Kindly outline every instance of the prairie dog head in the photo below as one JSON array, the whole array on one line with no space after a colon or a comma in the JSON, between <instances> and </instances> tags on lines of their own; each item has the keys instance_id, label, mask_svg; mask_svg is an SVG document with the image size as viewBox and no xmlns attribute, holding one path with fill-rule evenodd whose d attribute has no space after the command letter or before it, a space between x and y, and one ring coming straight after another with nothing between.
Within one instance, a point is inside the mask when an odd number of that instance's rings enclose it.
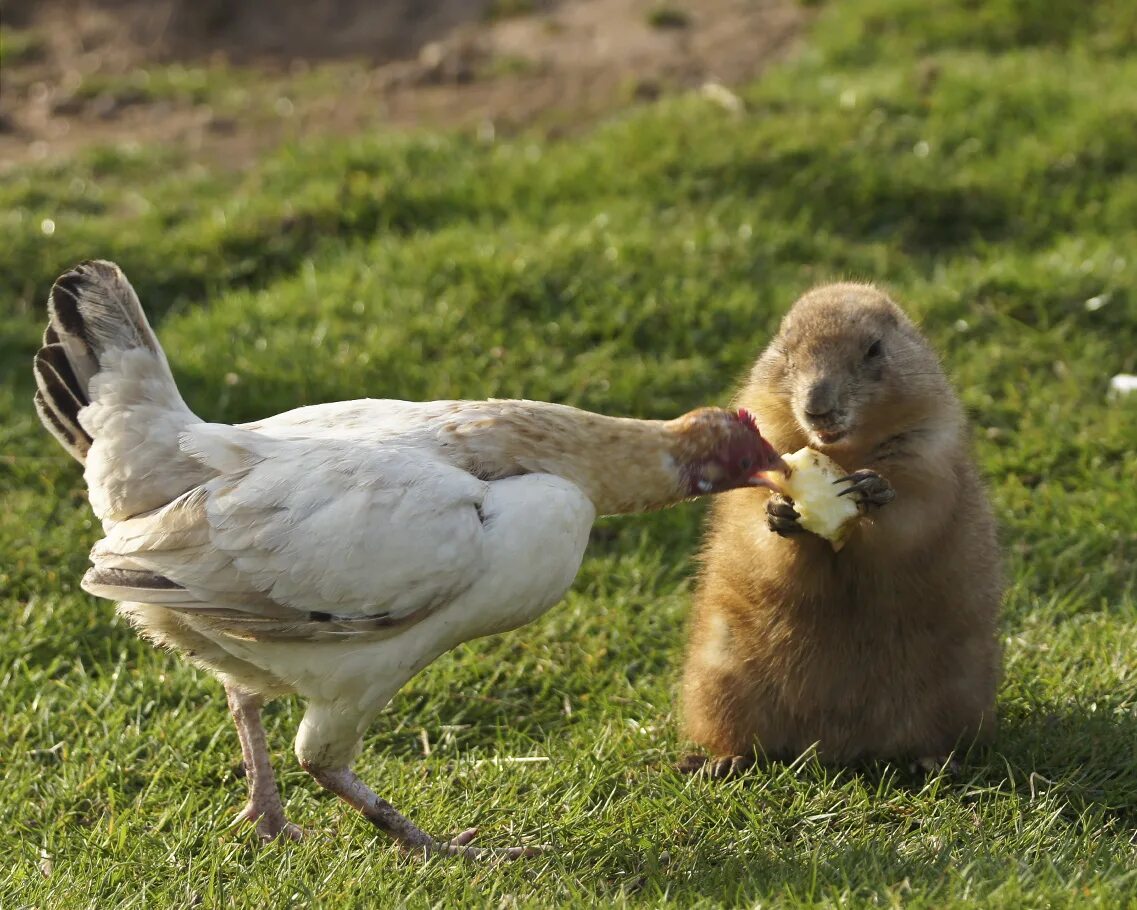
<instances>
[{"instance_id":1,"label":"prairie dog head","mask_svg":"<svg viewBox=\"0 0 1137 910\"><path fill-rule=\"evenodd\" d=\"M870 445L929 414L954 401L936 355L904 312L879 289L867 284L845 283L817 287L799 299L784 318L777 335L756 364L742 400L753 394L769 401L772 394L810 445L820 448Z\"/></svg>"}]
</instances>

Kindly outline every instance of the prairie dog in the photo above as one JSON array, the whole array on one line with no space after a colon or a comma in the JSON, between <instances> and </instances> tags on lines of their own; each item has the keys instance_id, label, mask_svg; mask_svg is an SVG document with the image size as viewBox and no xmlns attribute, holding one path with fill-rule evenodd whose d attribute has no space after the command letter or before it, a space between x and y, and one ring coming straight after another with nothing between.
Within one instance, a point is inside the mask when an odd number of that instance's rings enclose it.
<instances>
[{"instance_id":1,"label":"prairie dog","mask_svg":"<svg viewBox=\"0 0 1137 910\"><path fill-rule=\"evenodd\" d=\"M876 758L938 761L993 732L1001 656L996 633L1003 584L994 519L970 451L965 414L928 342L898 306L872 285L845 283L815 288L793 306L736 397L780 453L810 445L830 456L854 476L858 502L864 514L841 551L797 526L791 502L765 490L734 491L719 498L711 514L695 602L682 690L685 735L710 752L712 773L720 775L746 767L755 754L790 760L816 744L821 761L843 763Z\"/></svg>"}]
</instances>

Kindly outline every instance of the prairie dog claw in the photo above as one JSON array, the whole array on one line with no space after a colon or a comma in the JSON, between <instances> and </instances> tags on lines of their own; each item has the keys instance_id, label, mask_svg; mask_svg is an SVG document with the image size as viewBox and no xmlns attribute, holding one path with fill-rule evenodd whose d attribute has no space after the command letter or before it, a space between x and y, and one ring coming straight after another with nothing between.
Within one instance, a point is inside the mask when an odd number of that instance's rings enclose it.
<instances>
[{"instance_id":1,"label":"prairie dog claw","mask_svg":"<svg viewBox=\"0 0 1137 910\"><path fill-rule=\"evenodd\" d=\"M794 507L793 500L779 494L772 494L766 505L768 528L783 537L805 531L799 522L800 515Z\"/></svg>"},{"instance_id":2,"label":"prairie dog claw","mask_svg":"<svg viewBox=\"0 0 1137 910\"><path fill-rule=\"evenodd\" d=\"M741 774L750 769L756 762L755 755L728 755L713 757L693 753L686 755L675 767L680 773L691 774L697 774L716 779L722 779L731 778Z\"/></svg>"},{"instance_id":3,"label":"prairie dog claw","mask_svg":"<svg viewBox=\"0 0 1137 910\"><path fill-rule=\"evenodd\" d=\"M850 484L847 488L839 492L838 496L851 496L860 508L865 509L871 507L880 507L892 501L896 494L890 483L882 476L873 470L863 469L833 481L834 484L845 483Z\"/></svg>"}]
</instances>

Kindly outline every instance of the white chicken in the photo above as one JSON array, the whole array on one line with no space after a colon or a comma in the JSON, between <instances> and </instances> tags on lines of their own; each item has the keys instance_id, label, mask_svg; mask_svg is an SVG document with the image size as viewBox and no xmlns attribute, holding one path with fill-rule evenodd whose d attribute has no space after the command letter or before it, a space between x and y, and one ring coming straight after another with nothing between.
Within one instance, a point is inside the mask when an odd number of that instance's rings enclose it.
<instances>
[{"instance_id":1,"label":"white chicken","mask_svg":"<svg viewBox=\"0 0 1137 910\"><path fill-rule=\"evenodd\" d=\"M560 600L576 575L596 515L648 511L695 495L766 483L763 472L783 466L747 413L705 408L668 422L609 418L563 406L527 401L354 401L305 407L240 427L205 423L188 410L130 283L114 263L85 262L57 280L49 298L50 323L35 361L37 411L46 426L84 467L90 501L105 530L82 584L87 592L119 602L119 609L143 635L214 673L225 687L247 769L249 800L242 814L265 840L302 833L285 818L260 719L264 700L295 692L308 702L294 746L299 762L321 785L342 798L405 847L476 857L488 852L469 845L474 828L444 842L427 835L369 789L350 769L368 725L404 683L438 656L466 640L519 627ZM496 852L522 856L523 847Z\"/></svg>"}]
</instances>

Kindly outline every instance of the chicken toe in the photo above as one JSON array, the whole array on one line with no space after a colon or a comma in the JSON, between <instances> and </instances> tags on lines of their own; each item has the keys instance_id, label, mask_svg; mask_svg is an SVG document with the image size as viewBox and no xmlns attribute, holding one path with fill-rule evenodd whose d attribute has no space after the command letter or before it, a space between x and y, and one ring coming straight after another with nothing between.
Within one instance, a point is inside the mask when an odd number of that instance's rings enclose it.
<instances>
[{"instance_id":1,"label":"chicken toe","mask_svg":"<svg viewBox=\"0 0 1137 910\"><path fill-rule=\"evenodd\" d=\"M334 793L362 814L377 827L395 840L402 849L408 852L422 851L424 857L435 853L477 860L486 860L498 858L513 859L536 855L542 848L536 847L488 848L469 846L478 830L471 827L448 841L441 841L423 831L386 801L377 795L349 768L321 768L302 760L302 766L322 787Z\"/></svg>"},{"instance_id":2,"label":"chicken toe","mask_svg":"<svg viewBox=\"0 0 1137 910\"><path fill-rule=\"evenodd\" d=\"M261 718L262 699L226 681L225 689L229 706L240 741L250 797L243 810L236 816L235 823L248 821L255 823L257 834L264 844L282 836L297 842L303 837L303 830L287 820L273 770Z\"/></svg>"},{"instance_id":3,"label":"chicken toe","mask_svg":"<svg viewBox=\"0 0 1137 910\"><path fill-rule=\"evenodd\" d=\"M305 835L303 829L287 820L283 812L259 805L250 798L246 805L235 817L234 824L249 822L254 823L256 832L262 843L267 844L279 838L297 842L301 841Z\"/></svg>"}]
</instances>

